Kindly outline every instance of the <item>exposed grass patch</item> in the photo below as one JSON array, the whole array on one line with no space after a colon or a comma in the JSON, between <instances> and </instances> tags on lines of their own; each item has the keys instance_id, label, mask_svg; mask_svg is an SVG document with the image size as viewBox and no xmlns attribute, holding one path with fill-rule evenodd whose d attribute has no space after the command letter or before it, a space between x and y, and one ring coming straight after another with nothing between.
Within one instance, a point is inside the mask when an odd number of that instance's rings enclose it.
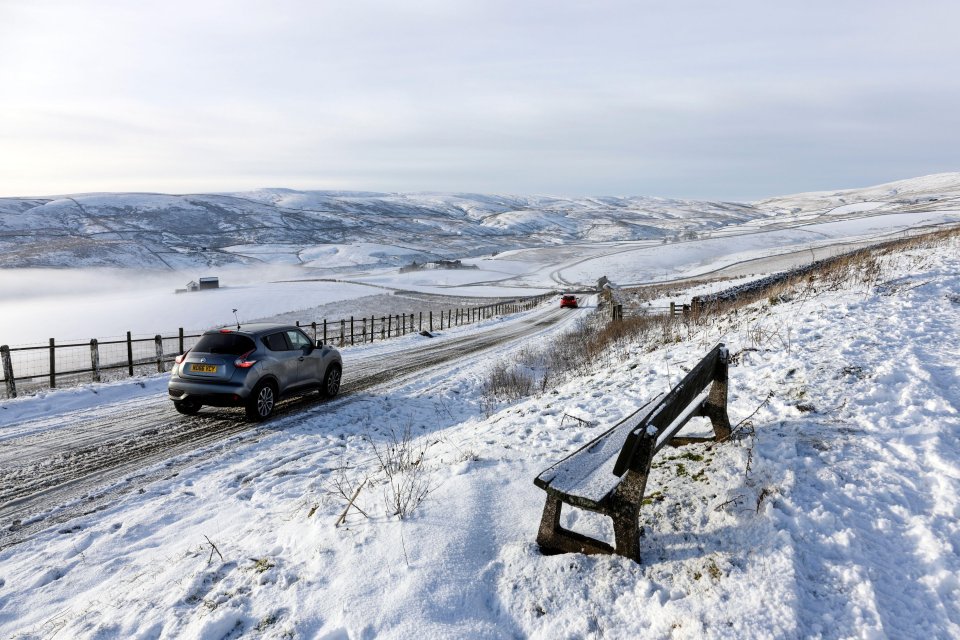
<instances>
[{"instance_id":1,"label":"exposed grass patch","mask_svg":"<svg viewBox=\"0 0 960 640\"><path fill-rule=\"evenodd\" d=\"M263 573L275 567L275 563L271 562L269 558L263 557L264 558L255 559L254 564L252 568L256 573Z\"/></svg>"}]
</instances>

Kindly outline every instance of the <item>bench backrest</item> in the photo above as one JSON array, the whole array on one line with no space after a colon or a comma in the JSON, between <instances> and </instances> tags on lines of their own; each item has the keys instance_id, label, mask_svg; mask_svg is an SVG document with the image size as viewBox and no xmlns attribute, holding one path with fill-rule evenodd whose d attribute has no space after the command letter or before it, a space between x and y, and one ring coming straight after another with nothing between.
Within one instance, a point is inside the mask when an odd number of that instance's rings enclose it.
<instances>
[{"instance_id":1,"label":"bench backrest","mask_svg":"<svg viewBox=\"0 0 960 640\"><path fill-rule=\"evenodd\" d=\"M639 458L651 455L650 447L654 448L654 453L670 439L704 403L713 379L726 379L726 349L721 343L704 357L669 393L659 395L626 418L538 475L533 483L549 493L562 495L572 504L587 507L595 507L616 487L627 470L650 462Z\"/></svg>"},{"instance_id":2,"label":"bench backrest","mask_svg":"<svg viewBox=\"0 0 960 640\"><path fill-rule=\"evenodd\" d=\"M653 443L653 453L662 448L702 404L706 401L709 387L714 380L727 381L728 351L724 344L720 343L713 348L649 413L646 418L637 424L629 433L613 468L613 473L621 477L626 471L645 462L637 459L645 439L655 439Z\"/></svg>"}]
</instances>

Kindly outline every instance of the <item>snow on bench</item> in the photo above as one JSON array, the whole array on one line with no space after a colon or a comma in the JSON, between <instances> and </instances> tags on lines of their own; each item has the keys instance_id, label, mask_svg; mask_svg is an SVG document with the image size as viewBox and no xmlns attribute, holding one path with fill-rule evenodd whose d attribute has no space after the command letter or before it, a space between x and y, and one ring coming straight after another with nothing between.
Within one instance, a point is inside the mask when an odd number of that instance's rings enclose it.
<instances>
[{"instance_id":1,"label":"snow on bench","mask_svg":"<svg viewBox=\"0 0 960 640\"><path fill-rule=\"evenodd\" d=\"M728 352L724 344L718 344L668 393L657 396L632 414L579 449L543 471L533 482L548 493L537 538L542 551L549 553L576 552L602 554L616 553L639 561L639 511L654 455L671 441L689 420L698 415L710 418L716 439L724 439L730 436L730 425L726 410L728 367ZM563 503L604 514L613 519L616 547L563 528L558 524Z\"/></svg>"}]
</instances>

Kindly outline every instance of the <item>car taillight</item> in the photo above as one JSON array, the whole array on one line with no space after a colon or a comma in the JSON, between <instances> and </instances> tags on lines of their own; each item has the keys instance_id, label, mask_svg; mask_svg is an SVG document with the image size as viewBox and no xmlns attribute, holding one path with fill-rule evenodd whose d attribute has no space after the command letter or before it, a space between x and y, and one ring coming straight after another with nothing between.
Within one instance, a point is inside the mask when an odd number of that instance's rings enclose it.
<instances>
[{"instance_id":1,"label":"car taillight","mask_svg":"<svg viewBox=\"0 0 960 640\"><path fill-rule=\"evenodd\" d=\"M175 362L177 365L182 364L184 360L189 352L189 350L177 356L176 355Z\"/></svg>"},{"instance_id":2,"label":"car taillight","mask_svg":"<svg viewBox=\"0 0 960 640\"><path fill-rule=\"evenodd\" d=\"M254 351L251 350L237 358L234 362L234 366L240 368L244 368L244 369L252 367L256 362L256 360L248 360L247 357Z\"/></svg>"}]
</instances>

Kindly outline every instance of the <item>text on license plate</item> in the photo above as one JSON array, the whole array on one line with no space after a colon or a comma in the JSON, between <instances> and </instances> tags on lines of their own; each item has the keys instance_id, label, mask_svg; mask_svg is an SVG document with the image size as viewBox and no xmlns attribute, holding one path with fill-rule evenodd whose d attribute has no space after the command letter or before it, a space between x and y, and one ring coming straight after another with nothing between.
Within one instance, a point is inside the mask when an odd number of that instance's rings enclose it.
<instances>
[{"instance_id":1,"label":"text on license plate","mask_svg":"<svg viewBox=\"0 0 960 640\"><path fill-rule=\"evenodd\" d=\"M215 373L217 369L217 365L195 364L191 364L190 372L209 373Z\"/></svg>"}]
</instances>

